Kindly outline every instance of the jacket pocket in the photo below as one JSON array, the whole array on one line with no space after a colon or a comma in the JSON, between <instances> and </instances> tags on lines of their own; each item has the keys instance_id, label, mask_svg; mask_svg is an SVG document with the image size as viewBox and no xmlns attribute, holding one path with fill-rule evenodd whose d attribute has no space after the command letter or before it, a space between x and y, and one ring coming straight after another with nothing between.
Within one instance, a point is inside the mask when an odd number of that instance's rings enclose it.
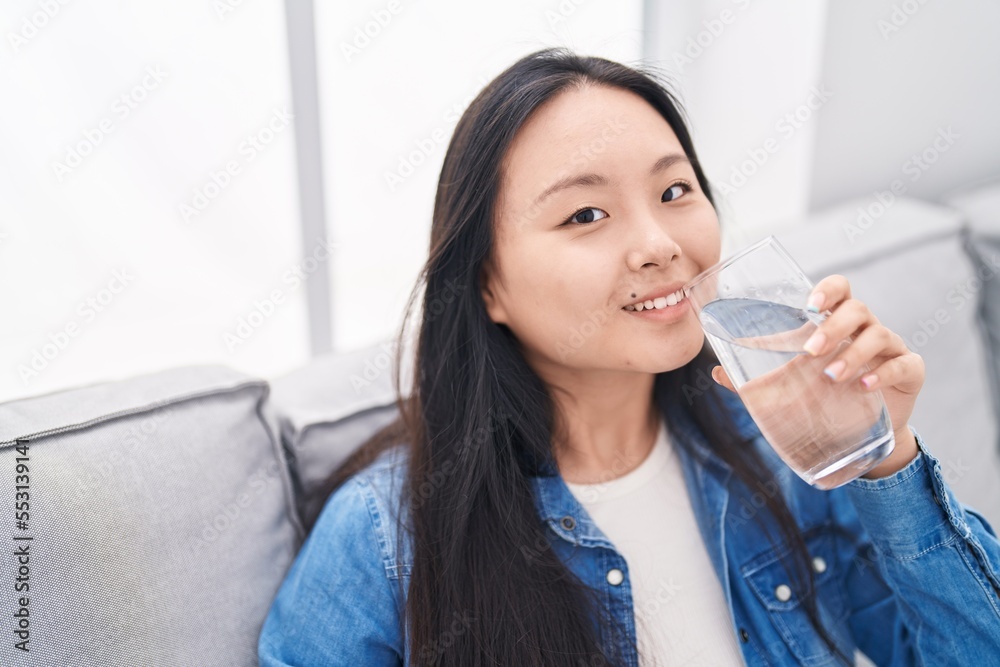
<instances>
[{"instance_id":1,"label":"jacket pocket","mask_svg":"<svg viewBox=\"0 0 1000 667\"><path fill-rule=\"evenodd\" d=\"M741 572L790 652L804 665L814 666L832 664L834 655L810 621L802 601L781 561L790 554L790 548L783 545L754 557L741 567ZM827 633L850 658L853 652L846 625L849 609L842 583L842 574L836 561L835 540L828 532L806 535L805 540L814 577L819 619Z\"/></svg>"}]
</instances>

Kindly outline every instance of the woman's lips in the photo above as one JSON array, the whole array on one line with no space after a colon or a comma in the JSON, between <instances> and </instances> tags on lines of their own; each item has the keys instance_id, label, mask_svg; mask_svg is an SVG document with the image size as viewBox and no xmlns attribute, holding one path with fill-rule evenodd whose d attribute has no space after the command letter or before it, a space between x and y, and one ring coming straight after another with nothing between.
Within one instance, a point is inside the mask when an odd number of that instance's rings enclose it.
<instances>
[{"instance_id":1,"label":"woman's lips","mask_svg":"<svg viewBox=\"0 0 1000 667\"><path fill-rule=\"evenodd\" d=\"M689 298L684 298L680 302L673 306L666 306L661 309L646 309L639 311L621 309L627 314L634 317L643 318L655 322L668 322L677 320L686 315L690 309Z\"/></svg>"},{"instance_id":2,"label":"woman's lips","mask_svg":"<svg viewBox=\"0 0 1000 667\"><path fill-rule=\"evenodd\" d=\"M654 305L660 307L667 305L675 305L687 296L683 286L676 282L674 286L661 288L656 292L649 294L641 299L625 306L626 309L631 309L637 305L642 309L648 308L652 309ZM672 288L676 285L676 289Z\"/></svg>"}]
</instances>

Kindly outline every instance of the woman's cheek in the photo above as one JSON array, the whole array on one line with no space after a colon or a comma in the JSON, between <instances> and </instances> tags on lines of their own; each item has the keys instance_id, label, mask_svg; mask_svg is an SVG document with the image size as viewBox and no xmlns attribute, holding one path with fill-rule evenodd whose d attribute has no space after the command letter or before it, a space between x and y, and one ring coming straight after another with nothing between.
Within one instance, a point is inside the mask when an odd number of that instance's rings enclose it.
<instances>
[{"instance_id":1,"label":"woman's cheek","mask_svg":"<svg viewBox=\"0 0 1000 667\"><path fill-rule=\"evenodd\" d=\"M617 320L620 316L617 307L581 306L576 310L565 315L553 346L560 358L567 360L574 356L578 359L607 359L614 356L618 342L623 338L619 330L621 325Z\"/></svg>"}]
</instances>

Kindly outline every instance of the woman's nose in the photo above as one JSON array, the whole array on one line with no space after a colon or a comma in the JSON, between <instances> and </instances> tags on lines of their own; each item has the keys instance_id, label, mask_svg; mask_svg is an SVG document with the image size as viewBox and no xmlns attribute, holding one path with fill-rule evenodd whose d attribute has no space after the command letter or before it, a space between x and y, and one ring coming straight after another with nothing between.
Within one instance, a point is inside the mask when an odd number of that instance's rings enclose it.
<instances>
[{"instance_id":1,"label":"woman's nose","mask_svg":"<svg viewBox=\"0 0 1000 667\"><path fill-rule=\"evenodd\" d=\"M628 224L627 243L627 265L632 270L638 270L647 264L653 264L661 266L667 266L681 256L682 250L679 244L667 227L668 221L659 218L652 212L648 211L634 212Z\"/></svg>"}]
</instances>

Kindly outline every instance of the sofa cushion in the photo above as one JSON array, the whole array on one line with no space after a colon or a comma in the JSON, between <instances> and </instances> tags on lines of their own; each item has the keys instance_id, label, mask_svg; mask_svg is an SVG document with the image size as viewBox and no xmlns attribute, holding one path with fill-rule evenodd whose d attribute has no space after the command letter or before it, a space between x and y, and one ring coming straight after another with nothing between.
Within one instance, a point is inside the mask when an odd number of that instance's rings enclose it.
<instances>
[{"instance_id":1,"label":"sofa cushion","mask_svg":"<svg viewBox=\"0 0 1000 667\"><path fill-rule=\"evenodd\" d=\"M981 282L980 319L983 337L986 341L990 358L992 388L995 409L1000 415L1000 180L966 190L948 197L947 202L962 213L969 230L967 242L968 250L978 264L977 277Z\"/></svg>"},{"instance_id":2,"label":"sofa cushion","mask_svg":"<svg viewBox=\"0 0 1000 667\"><path fill-rule=\"evenodd\" d=\"M0 649L0 664L29 664L43 665L256 665L256 642L269 606L304 536L292 506L291 488L273 417L261 409L269 391L266 383L217 365L174 369L27 398L0 405L0 484L8 511L0 513L3 535L33 538L7 544L30 549L23 574L30 588L14 592L17 563L10 556L0 559L5 614L17 613L21 596L26 598L29 655L16 649L9 638ZM14 523L15 483L27 487L27 524ZM26 478L15 479L17 462L26 464Z\"/></svg>"},{"instance_id":3,"label":"sofa cushion","mask_svg":"<svg viewBox=\"0 0 1000 667\"><path fill-rule=\"evenodd\" d=\"M834 272L849 278L853 295L866 303L881 322L904 338L909 348L922 356L926 369L926 378L910 420L943 464L943 475L962 501L983 512L993 525L1000 525L1000 456L997 451L998 423L991 402L986 350L978 331L975 267L964 249L962 216L952 209L900 197L885 208L872 207L873 199L853 202L814 215L799 228L776 236L814 283Z\"/></svg>"},{"instance_id":4,"label":"sofa cushion","mask_svg":"<svg viewBox=\"0 0 1000 667\"><path fill-rule=\"evenodd\" d=\"M325 499L317 495L330 473L375 432L398 417L393 376L395 357L393 341L385 340L355 351L328 354L313 359L305 366L281 377L271 378L272 395L271 402L278 414L281 436L295 481L301 516L314 516ZM404 396L408 391L411 365L404 363Z\"/></svg>"}]
</instances>

